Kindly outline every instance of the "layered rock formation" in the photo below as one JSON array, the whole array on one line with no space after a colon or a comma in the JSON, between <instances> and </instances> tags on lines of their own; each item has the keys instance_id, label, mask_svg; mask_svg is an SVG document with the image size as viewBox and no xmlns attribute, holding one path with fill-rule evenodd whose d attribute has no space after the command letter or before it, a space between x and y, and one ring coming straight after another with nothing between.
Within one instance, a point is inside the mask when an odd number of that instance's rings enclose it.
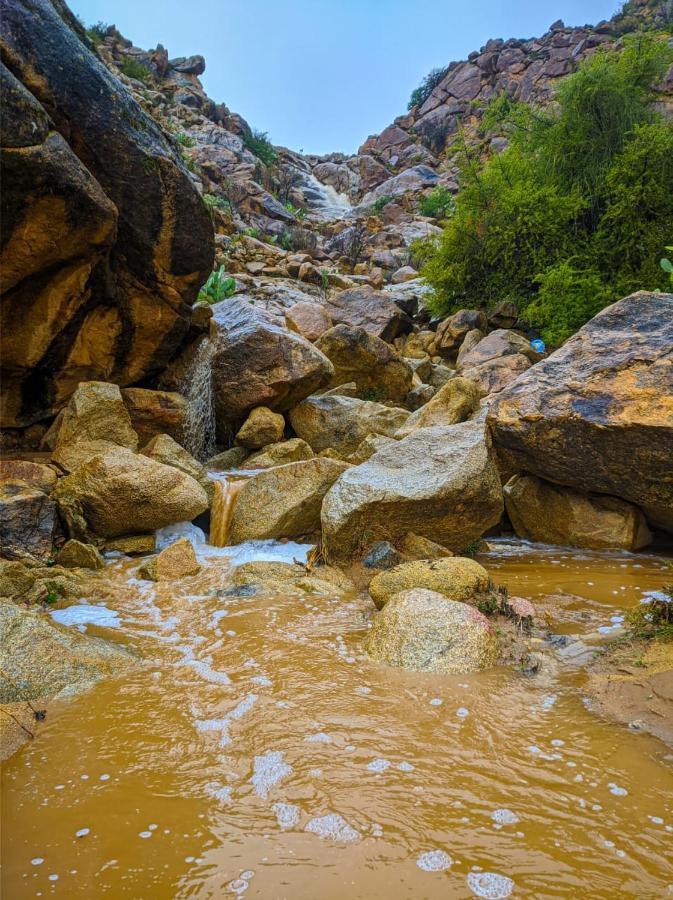
<instances>
[{"instance_id":1,"label":"layered rock formation","mask_svg":"<svg viewBox=\"0 0 673 900\"><path fill-rule=\"evenodd\" d=\"M40 0L34 3L9 0L3 3L1 42L4 122L2 160L3 176L2 425L26 426L57 412L81 380L101 379L129 385L161 370L187 333L192 302L211 267L213 255L212 223L179 154L124 86L83 43L80 27L63 4Z\"/></svg>"}]
</instances>

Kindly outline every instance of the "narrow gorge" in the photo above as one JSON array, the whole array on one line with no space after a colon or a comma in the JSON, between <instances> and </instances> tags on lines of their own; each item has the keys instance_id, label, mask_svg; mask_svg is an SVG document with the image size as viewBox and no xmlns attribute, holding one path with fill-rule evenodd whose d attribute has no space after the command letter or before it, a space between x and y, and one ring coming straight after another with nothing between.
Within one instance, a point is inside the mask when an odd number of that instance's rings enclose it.
<instances>
[{"instance_id":1,"label":"narrow gorge","mask_svg":"<svg viewBox=\"0 0 673 900\"><path fill-rule=\"evenodd\" d=\"M238 898L661 898L673 892L673 4L634 0L597 26L555 23L538 39L491 39L467 59L430 72L401 115L352 154L313 155L278 146L202 87L206 59L137 47L112 24L84 24L62 0L0 0L1 146L0 622L1 886L5 897Z\"/></svg>"}]
</instances>

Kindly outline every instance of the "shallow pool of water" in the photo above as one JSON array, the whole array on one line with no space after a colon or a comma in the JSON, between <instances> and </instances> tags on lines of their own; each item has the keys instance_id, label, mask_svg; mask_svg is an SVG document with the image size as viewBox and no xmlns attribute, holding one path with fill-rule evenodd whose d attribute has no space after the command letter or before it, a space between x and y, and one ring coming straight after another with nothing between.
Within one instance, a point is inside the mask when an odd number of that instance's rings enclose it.
<instances>
[{"instance_id":1,"label":"shallow pool of water","mask_svg":"<svg viewBox=\"0 0 673 900\"><path fill-rule=\"evenodd\" d=\"M118 628L108 629L86 624L89 631L132 645L148 662L123 680L105 682L73 701L53 703L38 736L5 764L3 772L3 896L12 897L212 898L230 896L310 900L322 898L617 897L657 898L673 894L673 784L670 751L655 739L598 718L583 703L581 670L562 667L553 680L528 678L508 667L470 676L419 675L373 665L361 651L374 606L363 597L289 591L238 597L226 589L231 562L219 553L201 574L172 585L155 585L137 578L138 561L113 560L100 580L100 595L87 600L118 613ZM652 556L584 553L498 542L481 560L514 593L535 601L548 594L571 595L578 614L564 629L581 634L583 601L605 612L605 622L671 579L661 561Z\"/></svg>"}]
</instances>

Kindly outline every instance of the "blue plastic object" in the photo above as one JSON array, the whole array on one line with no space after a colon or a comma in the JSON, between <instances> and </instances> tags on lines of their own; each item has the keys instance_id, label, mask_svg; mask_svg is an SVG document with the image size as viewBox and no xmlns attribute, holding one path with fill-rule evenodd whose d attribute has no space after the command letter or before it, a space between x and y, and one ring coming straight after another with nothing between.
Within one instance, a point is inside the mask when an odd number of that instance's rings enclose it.
<instances>
[{"instance_id":1,"label":"blue plastic object","mask_svg":"<svg viewBox=\"0 0 673 900\"><path fill-rule=\"evenodd\" d=\"M546 349L544 341L540 339L536 339L531 341L531 345L534 350L539 353L544 353Z\"/></svg>"}]
</instances>

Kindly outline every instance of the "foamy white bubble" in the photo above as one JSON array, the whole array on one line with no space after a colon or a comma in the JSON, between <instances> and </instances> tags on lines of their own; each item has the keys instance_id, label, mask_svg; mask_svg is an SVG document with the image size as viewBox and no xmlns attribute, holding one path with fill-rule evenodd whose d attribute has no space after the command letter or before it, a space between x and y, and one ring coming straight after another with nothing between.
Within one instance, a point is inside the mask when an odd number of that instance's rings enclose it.
<instances>
[{"instance_id":1,"label":"foamy white bubble","mask_svg":"<svg viewBox=\"0 0 673 900\"><path fill-rule=\"evenodd\" d=\"M305 831L316 834L322 839L328 839L340 842L356 842L360 837L360 833L355 829L340 815L336 813L330 813L324 816L311 819L305 826Z\"/></svg>"},{"instance_id":2,"label":"foamy white bubble","mask_svg":"<svg viewBox=\"0 0 673 900\"><path fill-rule=\"evenodd\" d=\"M424 871L430 872L447 870L452 864L452 859L445 851L439 850L432 851L428 851L420 855L417 860L417 866Z\"/></svg>"},{"instance_id":3,"label":"foamy white bubble","mask_svg":"<svg viewBox=\"0 0 673 900\"><path fill-rule=\"evenodd\" d=\"M428 702L433 706L438 706L442 705L443 701L441 698L433 698Z\"/></svg>"},{"instance_id":4,"label":"foamy white bubble","mask_svg":"<svg viewBox=\"0 0 673 900\"><path fill-rule=\"evenodd\" d=\"M332 741L331 736L323 732L319 732L307 736L303 739L307 742L314 743L331 743Z\"/></svg>"},{"instance_id":5,"label":"foamy white bubble","mask_svg":"<svg viewBox=\"0 0 673 900\"><path fill-rule=\"evenodd\" d=\"M469 716L469 711L466 707L461 707L457 709L456 714L459 718L465 718Z\"/></svg>"},{"instance_id":6,"label":"foamy white bubble","mask_svg":"<svg viewBox=\"0 0 673 900\"><path fill-rule=\"evenodd\" d=\"M512 811L506 808L498 808L491 815L491 819L496 823L500 825L517 824L520 820L518 815Z\"/></svg>"},{"instance_id":7,"label":"foamy white bubble","mask_svg":"<svg viewBox=\"0 0 673 900\"><path fill-rule=\"evenodd\" d=\"M283 829L292 828L298 824L300 817L300 809L297 805L287 803L279 802L272 805L279 826Z\"/></svg>"},{"instance_id":8,"label":"foamy white bubble","mask_svg":"<svg viewBox=\"0 0 673 900\"><path fill-rule=\"evenodd\" d=\"M253 774L251 781L256 792L262 799L266 799L272 787L293 772L292 767L283 760L283 753L279 751L268 751L267 753L254 758L253 767Z\"/></svg>"},{"instance_id":9,"label":"foamy white bubble","mask_svg":"<svg viewBox=\"0 0 673 900\"><path fill-rule=\"evenodd\" d=\"M505 900L511 895L514 888L514 882L509 878L503 875L497 873L483 872L470 872L467 877L467 884L471 891L478 897L488 900Z\"/></svg>"},{"instance_id":10,"label":"foamy white bubble","mask_svg":"<svg viewBox=\"0 0 673 900\"><path fill-rule=\"evenodd\" d=\"M398 770L404 772L410 772L414 770L414 766L406 761L402 761L397 766Z\"/></svg>"},{"instance_id":11,"label":"foamy white bubble","mask_svg":"<svg viewBox=\"0 0 673 900\"><path fill-rule=\"evenodd\" d=\"M38 857L31 859L31 864L35 866L41 865L44 861L44 858Z\"/></svg>"},{"instance_id":12,"label":"foamy white bubble","mask_svg":"<svg viewBox=\"0 0 673 900\"><path fill-rule=\"evenodd\" d=\"M619 786L615 783L612 782L607 785L611 793L616 796L624 796L628 795L628 791L624 788Z\"/></svg>"},{"instance_id":13,"label":"foamy white bubble","mask_svg":"<svg viewBox=\"0 0 673 900\"><path fill-rule=\"evenodd\" d=\"M378 773L386 771L390 767L391 763L390 761L382 758L377 758L368 763L366 767L369 771Z\"/></svg>"},{"instance_id":14,"label":"foamy white bubble","mask_svg":"<svg viewBox=\"0 0 673 900\"><path fill-rule=\"evenodd\" d=\"M89 834L90 833L90 829L85 827L80 829L75 832L75 836L79 838L83 837Z\"/></svg>"}]
</instances>

